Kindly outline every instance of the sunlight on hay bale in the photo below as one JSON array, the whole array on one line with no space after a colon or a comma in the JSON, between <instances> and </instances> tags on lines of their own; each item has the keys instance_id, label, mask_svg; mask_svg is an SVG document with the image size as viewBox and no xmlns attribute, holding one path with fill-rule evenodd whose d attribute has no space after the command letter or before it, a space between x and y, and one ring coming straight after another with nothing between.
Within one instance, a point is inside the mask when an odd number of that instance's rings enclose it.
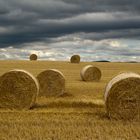
<instances>
[{"instance_id":1,"label":"sunlight on hay bale","mask_svg":"<svg viewBox=\"0 0 140 140\"><path fill-rule=\"evenodd\" d=\"M105 91L105 101L106 105L107 113L110 118L117 119L125 119L127 120L132 119L136 119L140 120L140 75L138 74L129 72L125 72L120 74L111 80L108 84Z\"/></svg>"},{"instance_id":2,"label":"sunlight on hay bale","mask_svg":"<svg viewBox=\"0 0 140 140\"><path fill-rule=\"evenodd\" d=\"M33 61L34 59L34 61L38 59L36 58L38 58L36 54L31 54L30 56L30 60Z\"/></svg>"},{"instance_id":3,"label":"sunlight on hay bale","mask_svg":"<svg viewBox=\"0 0 140 140\"><path fill-rule=\"evenodd\" d=\"M39 86L37 80L29 73L23 70L13 70L8 72L7 72L0 77L0 107L2 108L13 109L17 109L21 110L23 109L27 109L31 108L34 104L39 91Z\"/></svg>"},{"instance_id":4,"label":"sunlight on hay bale","mask_svg":"<svg viewBox=\"0 0 140 140\"><path fill-rule=\"evenodd\" d=\"M72 64L73 63L80 63L80 56L78 55L73 55L70 60Z\"/></svg>"},{"instance_id":5,"label":"sunlight on hay bale","mask_svg":"<svg viewBox=\"0 0 140 140\"><path fill-rule=\"evenodd\" d=\"M55 69L48 69L50 70L46 70L40 73L37 77L38 81L39 81L40 87L39 95L42 96L59 96L63 94L64 94L65 86L65 79L63 74L59 71Z\"/></svg>"},{"instance_id":6,"label":"sunlight on hay bale","mask_svg":"<svg viewBox=\"0 0 140 140\"><path fill-rule=\"evenodd\" d=\"M100 69L91 65L88 65L84 67L81 71L80 76L81 74L81 79L84 81L99 81L101 78L101 74L102 76Z\"/></svg>"}]
</instances>

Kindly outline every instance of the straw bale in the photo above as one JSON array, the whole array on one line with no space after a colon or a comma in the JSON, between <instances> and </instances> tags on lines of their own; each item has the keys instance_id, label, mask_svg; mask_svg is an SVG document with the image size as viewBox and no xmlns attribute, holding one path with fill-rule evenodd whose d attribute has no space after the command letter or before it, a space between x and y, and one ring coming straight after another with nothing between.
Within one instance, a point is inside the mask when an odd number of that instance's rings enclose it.
<instances>
[{"instance_id":1,"label":"straw bale","mask_svg":"<svg viewBox=\"0 0 140 140\"><path fill-rule=\"evenodd\" d=\"M65 78L63 74L59 71L55 69L48 69L50 70L46 70L40 73L37 77L38 81L40 85L40 89L39 94L41 96L47 96L45 97L52 96L59 96L63 94L64 94L65 86Z\"/></svg>"},{"instance_id":2,"label":"straw bale","mask_svg":"<svg viewBox=\"0 0 140 140\"><path fill-rule=\"evenodd\" d=\"M15 69L17 70L12 70L3 74L0 78L0 107L3 108L13 109L17 109L21 110L22 109L27 109L31 108L34 104L39 91L39 86L37 80L29 73L27 71L21 70Z\"/></svg>"},{"instance_id":3,"label":"straw bale","mask_svg":"<svg viewBox=\"0 0 140 140\"><path fill-rule=\"evenodd\" d=\"M70 60L72 64L73 63L80 63L80 56L78 55L73 55Z\"/></svg>"},{"instance_id":4,"label":"straw bale","mask_svg":"<svg viewBox=\"0 0 140 140\"><path fill-rule=\"evenodd\" d=\"M34 61L38 59L36 58L38 58L36 54L31 54L30 56L30 60L33 61L34 59Z\"/></svg>"},{"instance_id":5,"label":"straw bale","mask_svg":"<svg viewBox=\"0 0 140 140\"><path fill-rule=\"evenodd\" d=\"M107 85L105 90L105 94L104 94L106 106L108 116L111 118L116 119L123 119L127 120L136 119L140 120L140 75L135 73L129 72L124 72L126 73L122 73L113 78Z\"/></svg>"},{"instance_id":6,"label":"straw bale","mask_svg":"<svg viewBox=\"0 0 140 140\"><path fill-rule=\"evenodd\" d=\"M100 69L91 65L88 65L84 67L81 71L80 76L81 74L81 79L84 81L99 81L100 80L102 75Z\"/></svg>"}]
</instances>

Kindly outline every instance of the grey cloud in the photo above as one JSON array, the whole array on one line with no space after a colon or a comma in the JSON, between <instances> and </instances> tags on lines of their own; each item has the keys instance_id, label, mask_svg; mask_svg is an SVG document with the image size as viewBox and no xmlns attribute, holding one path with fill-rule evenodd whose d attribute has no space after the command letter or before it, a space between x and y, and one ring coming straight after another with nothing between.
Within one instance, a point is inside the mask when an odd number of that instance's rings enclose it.
<instances>
[{"instance_id":1,"label":"grey cloud","mask_svg":"<svg viewBox=\"0 0 140 140\"><path fill-rule=\"evenodd\" d=\"M41 0L26 0L22 1L16 0L1 0L0 3L0 47L14 46L18 47L22 44L37 41L50 41L50 39L71 34L80 34L81 38L85 39L89 36L89 39L100 40L110 38L138 38L139 40L140 34L140 17L139 13L140 9L140 2L136 0L91 0L45 0L47 1ZM82 37L81 33L86 33Z\"/></svg>"},{"instance_id":2,"label":"grey cloud","mask_svg":"<svg viewBox=\"0 0 140 140\"><path fill-rule=\"evenodd\" d=\"M35 41L44 40L45 38L56 37L69 34L82 32L89 33L94 33L94 35L103 34L104 32L104 36L102 36L102 38L99 38L99 36L95 36L95 39L98 38L100 39L105 38L107 36L111 38L118 37L122 37L126 38L127 37L132 36L136 37L135 34L140 35L139 29L140 27L140 18L139 16L129 17L129 15L128 14L120 13L115 14L111 13L100 13L98 14L88 14L82 15L75 17L62 19L56 20L58 19L40 19L35 22L31 21L28 25L25 21L25 24L24 22L18 25L12 26L12 31L11 33L9 29L9 33L4 34L4 33L0 34L0 41L2 45L2 46L10 44L17 44ZM137 32L131 32L132 28L133 29L133 31L137 30L135 31ZM127 34L122 32L126 30ZM108 16L108 19L104 18ZM122 17L125 16L125 18Z\"/></svg>"},{"instance_id":3,"label":"grey cloud","mask_svg":"<svg viewBox=\"0 0 140 140\"><path fill-rule=\"evenodd\" d=\"M128 41L126 40L106 40L100 40L96 41L78 38L79 37L75 38L75 37L71 35L72 36L66 36L57 38L58 42L53 42L53 41L49 43L45 42L28 43L20 46L20 48L15 48L11 47L0 49L0 59L29 59L29 54L34 53L38 54L39 58L39 59L44 60L42 59L49 60L65 60L69 61L71 55L76 54L78 53L81 57L82 62L83 61L94 61L101 60L120 61L139 61L140 59L140 58L139 54L140 50L138 46L140 42L137 42L137 44L133 46L131 45L127 45L124 43ZM116 45L113 45L113 42L116 43Z\"/></svg>"},{"instance_id":4,"label":"grey cloud","mask_svg":"<svg viewBox=\"0 0 140 140\"><path fill-rule=\"evenodd\" d=\"M81 5L92 8L93 10L102 11L130 11L131 9L132 13L134 11L140 11L139 6L140 6L140 2L136 0L116 0L118 1L114 0L85 0L87 1L83 0L70 0L72 1L66 0L62 0L68 3L72 3L74 4Z\"/></svg>"}]
</instances>

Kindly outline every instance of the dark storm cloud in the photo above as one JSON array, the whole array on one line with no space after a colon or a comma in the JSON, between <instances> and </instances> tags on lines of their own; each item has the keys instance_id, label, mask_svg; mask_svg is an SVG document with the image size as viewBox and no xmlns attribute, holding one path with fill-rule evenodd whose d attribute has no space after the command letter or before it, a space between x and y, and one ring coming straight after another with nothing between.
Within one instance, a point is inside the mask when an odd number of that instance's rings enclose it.
<instances>
[{"instance_id":1,"label":"dark storm cloud","mask_svg":"<svg viewBox=\"0 0 140 140\"><path fill-rule=\"evenodd\" d=\"M69 1L70 0L63 0L64 2L68 3L77 4L75 5L80 5L88 9L89 9L89 8L93 10L91 11L97 12L102 11L100 12L114 11L112 12L117 11L126 11L139 12L140 10L139 5L140 7L140 1L134 0L85 0L87 1L83 0L75 0L77 1L73 0Z\"/></svg>"},{"instance_id":2,"label":"dark storm cloud","mask_svg":"<svg viewBox=\"0 0 140 140\"><path fill-rule=\"evenodd\" d=\"M131 37L132 38L140 38L140 1L136 0L92 0L45 0L47 1L41 0L25 0L21 1L17 0L1 0L0 3L0 47L5 47L29 42L38 41L49 40L49 38L53 38L68 34L79 33L83 32L89 34L87 33L92 33L91 38L101 40L99 39L112 38L127 38ZM81 36L86 37L87 36Z\"/></svg>"}]
</instances>

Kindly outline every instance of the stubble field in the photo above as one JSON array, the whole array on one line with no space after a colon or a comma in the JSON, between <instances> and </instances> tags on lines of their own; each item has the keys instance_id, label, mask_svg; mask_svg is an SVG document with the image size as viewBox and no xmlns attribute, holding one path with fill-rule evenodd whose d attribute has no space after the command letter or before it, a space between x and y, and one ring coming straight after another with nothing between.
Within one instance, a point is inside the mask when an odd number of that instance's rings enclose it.
<instances>
[{"instance_id":1,"label":"stubble field","mask_svg":"<svg viewBox=\"0 0 140 140\"><path fill-rule=\"evenodd\" d=\"M60 70L65 76L66 80L66 87L64 96L52 98L38 97L35 106L31 110L27 111L15 111L0 109L0 140L64 140L92 140L96 139L101 140L140 140L140 122L136 122L122 121L111 120L107 117L103 97L104 92L106 84L116 75L121 72L127 71L131 71L135 72L140 73L140 63L113 63L91 62L82 62L79 64L72 64L68 62L40 61L0 61L0 75L12 69L23 69L28 71L36 76L44 70L52 68ZM100 82L85 82L81 81L80 74L80 69L89 64L91 64L100 68L102 72L102 78Z\"/></svg>"}]
</instances>

